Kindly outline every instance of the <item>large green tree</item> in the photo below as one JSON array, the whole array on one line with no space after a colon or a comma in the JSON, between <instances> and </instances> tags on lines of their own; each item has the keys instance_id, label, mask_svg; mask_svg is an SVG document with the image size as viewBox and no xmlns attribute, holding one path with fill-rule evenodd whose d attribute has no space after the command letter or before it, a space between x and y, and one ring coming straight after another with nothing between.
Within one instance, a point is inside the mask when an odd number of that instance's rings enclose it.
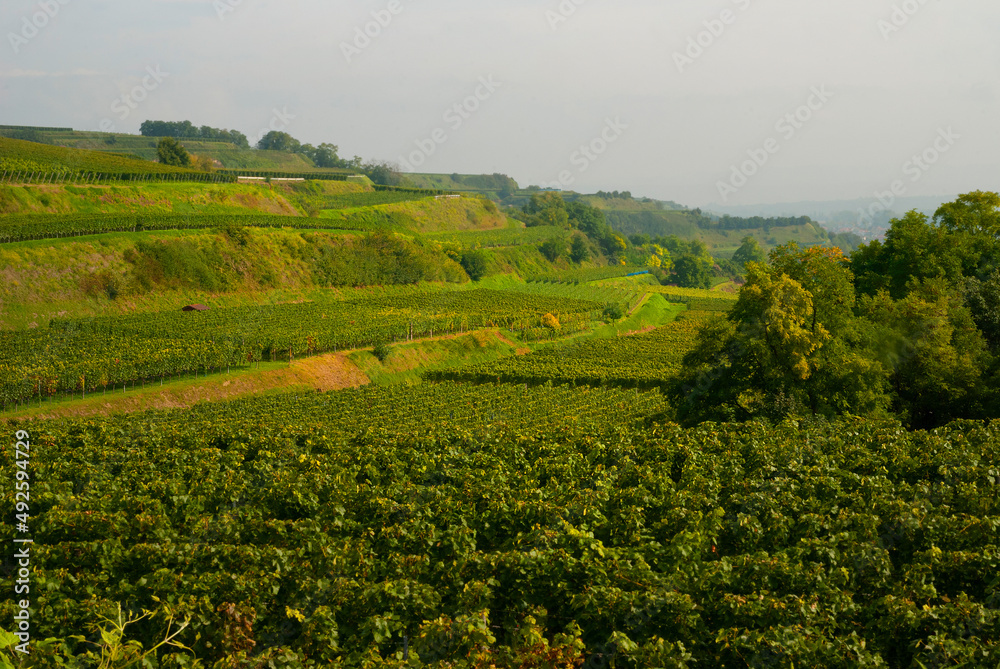
<instances>
[{"instance_id":1,"label":"large green tree","mask_svg":"<svg viewBox=\"0 0 1000 669\"><path fill-rule=\"evenodd\" d=\"M767 257L765 253L761 248L757 240L752 236L747 236L742 239L740 248L733 254L732 261L743 269L749 262L754 262L761 263L766 261Z\"/></svg>"},{"instance_id":2,"label":"large green tree","mask_svg":"<svg viewBox=\"0 0 1000 669\"><path fill-rule=\"evenodd\" d=\"M987 402L986 373L992 362L982 333L977 327L961 293L943 279L933 279L914 284L911 291L902 299L894 301L886 291L862 300L861 311L877 333L870 344L886 368L893 391L893 403L896 413L914 427L931 428L959 418L983 417Z\"/></svg>"},{"instance_id":3,"label":"large green tree","mask_svg":"<svg viewBox=\"0 0 1000 669\"><path fill-rule=\"evenodd\" d=\"M591 256L590 249L585 236L580 234L576 234L573 239L570 251L570 257L573 262L577 263L581 263L589 260Z\"/></svg>"},{"instance_id":4,"label":"large green tree","mask_svg":"<svg viewBox=\"0 0 1000 669\"><path fill-rule=\"evenodd\" d=\"M166 165L185 167L191 166L192 162L191 156L186 150L177 140L172 137L164 137L158 142L157 149L157 154L160 163Z\"/></svg>"},{"instance_id":5,"label":"large green tree","mask_svg":"<svg viewBox=\"0 0 1000 669\"><path fill-rule=\"evenodd\" d=\"M729 317L711 323L700 332L696 348L684 359L684 369L671 389L681 419L688 424L705 420L744 420L759 417L777 419L797 415L830 416L849 412L868 415L883 415L889 406L884 367L867 351L851 312L855 290L844 258L828 249L799 250L794 245L778 249L771 257L771 265L750 262L747 267L747 280Z\"/></svg>"},{"instance_id":6,"label":"large green tree","mask_svg":"<svg viewBox=\"0 0 1000 669\"><path fill-rule=\"evenodd\" d=\"M295 152L300 149L301 143L289 134L284 132L276 131L270 131L261 138L258 142L256 148L260 150L265 150Z\"/></svg>"},{"instance_id":7,"label":"large green tree","mask_svg":"<svg viewBox=\"0 0 1000 669\"><path fill-rule=\"evenodd\" d=\"M903 217L892 221L884 242L876 240L860 247L851 255L859 292L873 296L880 289L888 290L896 300L906 296L911 281L942 278L958 286L968 277L984 277L1000 265L1000 194L977 191L961 196L953 202L942 205L931 219L918 211L910 211Z\"/></svg>"},{"instance_id":8,"label":"large green tree","mask_svg":"<svg viewBox=\"0 0 1000 669\"><path fill-rule=\"evenodd\" d=\"M676 258L673 267L674 278L680 287L695 288L710 288L712 283L711 263L702 256L689 253Z\"/></svg>"},{"instance_id":9,"label":"large green tree","mask_svg":"<svg viewBox=\"0 0 1000 669\"><path fill-rule=\"evenodd\" d=\"M488 260L485 252L477 249L468 251L462 254L460 264L469 276L472 281L479 281L485 276L488 266Z\"/></svg>"},{"instance_id":10,"label":"large green tree","mask_svg":"<svg viewBox=\"0 0 1000 669\"><path fill-rule=\"evenodd\" d=\"M974 319L994 353L1000 353L1000 269L996 269L984 280L973 278L968 279L964 288L966 302Z\"/></svg>"},{"instance_id":11,"label":"large green tree","mask_svg":"<svg viewBox=\"0 0 1000 669\"><path fill-rule=\"evenodd\" d=\"M556 237L546 241L539 246L541 253L551 262L555 262L566 255L568 251L567 246L567 240L562 237Z\"/></svg>"},{"instance_id":12,"label":"large green tree","mask_svg":"<svg viewBox=\"0 0 1000 669\"><path fill-rule=\"evenodd\" d=\"M554 226L569 229L569 217L565 201L559 193L555 192L534 193L525 207L525 212L529 217L527 222L528 226Z\"/></svg>"}]
</instances>

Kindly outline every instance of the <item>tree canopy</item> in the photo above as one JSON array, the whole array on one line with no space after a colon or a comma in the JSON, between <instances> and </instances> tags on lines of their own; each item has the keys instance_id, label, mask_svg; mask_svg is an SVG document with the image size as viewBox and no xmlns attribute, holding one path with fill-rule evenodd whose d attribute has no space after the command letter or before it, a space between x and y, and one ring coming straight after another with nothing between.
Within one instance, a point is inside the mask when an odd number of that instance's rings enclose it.
<instances>
[{"instance_id":1,"label":"tree canopy","mask_svg":"<svg viewBox=\"0 0 1000 669\"><path fill-rule=\"evenodd\" d=\"M158 142L157 149L157 153L160 164L185 167L191 166L192 162L192 158L186 150L177 140L172 137L164 137Z\"/></svg>"},{"instance_id":2,"label":"tree canopy","mask_svg":"<svg viewBox=\"0 0 1000 669\"><path fill-rule=\"evenodd\" d=\"M174 122L147 120L140 125L140 134L149 137L172 137L176 139L194 139L223 141L230 142L241 148L249 148L249 142L245 134L234 130L227 130L214 128L207 126L196 127L190 121Z\"/></svg>"},{"instance_id":3,"label":"tree canopy","mask_svg":"<svg viewBox=\"0 0 1000 669\"><path fill-rule=\"evenodd\" d=\"M685 358L684 369L671 390L681 421L771 419L844 415L894 416L913 427L930 428L956 419L996 417L1000 405L1000 195L976 191L941 207L932 220L915 210L893 221L884 241L860 246L849 259L838 248L800 248L793 243L776 248L765 263L747 259L747 280L733 309L726 317L707 324L699 334L697 347ZM747 237L736 258L748 257L754 245ZM682 255L675 265L685 269L690 262Z\"/></svg>"},{"instance_id":4,"label":"tree canopy","mask_svg":"<svg viewBox=\"0 0 1000 669\"><path fill-rule=\"evenodd\" d=\"M745 267L748 263L753 262L761 263L766 261L766 254L761 248L757 240L752 236L747 236L742 239L740 248L733 254L732 261L741 267Z\"/></svg>"}]
</instances>

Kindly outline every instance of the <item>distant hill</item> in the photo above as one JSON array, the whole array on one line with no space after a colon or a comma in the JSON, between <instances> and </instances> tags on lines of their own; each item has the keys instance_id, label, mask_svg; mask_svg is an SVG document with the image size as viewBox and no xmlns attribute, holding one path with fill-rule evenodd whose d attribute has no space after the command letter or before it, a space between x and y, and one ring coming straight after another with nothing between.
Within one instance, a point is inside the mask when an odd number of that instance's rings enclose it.
<instances>
[{"instance_id":1,"label":"distant hill","mask_svg":"<svg viewBox=\"0 0 1000 669\"><path fill-rule=\"evenodd\" d=\"M931 217L942 204L955 200L957 194L931 197L900 197L884 209L875 197L850 200L814 201L733 206L713 205L707 209L715 214L747 217L756 216L809 216L833 232L851 232L867 239L879 237L889 228L889 221L915 209Z\"/></svg>"},{"instance_id":2,"label":"distant hill","mask_svg":"<svg viewBox=\"0 0 1000 669\"><path fill-rule=\"evenodd\" d=\"M521 189L514 179L502 174L461 174L403 173L404 183L413 187L440 190L477 192L500 199L507 197Z\"/></svg>"},{"instance_id":3,"label":"distant hill","mask_svg":"<svg viewBox=\"0 0 1000 669\"><path fill-rule=\"evenodd\" d=\"M156 160L156 149L159 138L138 135L79 131L63 128L46 128L19 126L0 126L0 138L11 138L49 145L130 156L149 161ZM316 168L304 155L280 151L265 151L239 147L231 142L194 139L181 139L179 143L195 156L211 158L220 167L233 169L264 170L299 172L349 172L349 170Z\"/></svg>"}]
</instances>

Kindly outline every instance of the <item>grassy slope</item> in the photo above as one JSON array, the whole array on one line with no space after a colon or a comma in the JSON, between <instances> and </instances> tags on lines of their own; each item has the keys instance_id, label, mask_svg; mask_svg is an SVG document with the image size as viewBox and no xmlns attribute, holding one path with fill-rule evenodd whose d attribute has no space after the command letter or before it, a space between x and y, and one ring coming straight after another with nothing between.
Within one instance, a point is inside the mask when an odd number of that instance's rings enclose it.
<instances>
[{"instance_id":1,"label":"grassy slope","mask_svg":"<svg viewBox=\"0 0 1000 669\"><path fill-rule=\"evenodd\" d=\"M349 353L348 358L372 383L383 385L398 383L415 384L421 381L420 374L426 371L447 369L494 360L530 350L506 338L497 330L481 330L463 335L443 337L430 340L398 345L391 347L389 356L381 363L368 349Z\"/></svg>"},{"instance_id":2,"label":"grassy slope","mask_svg":"<svg viewBox=\"0 0 1000 669\"><path fill-rule=\"evenodd\" d=\"M295 231L251 231L252 241L248 249L238 250L216 234L208 231L160 231L141 233L118 233L61 240L46 240L0 245L0 328L9 329L45 326L52 317L82 316L139 311L172 310L186 303L210 301L217 303L217 296L195 289L156 290L143 295L112 300L103 295L93 296L85 288L87 278L105 270L120 275L132 268L125 260L126 252L135 248L137 241L182 239L206 247L218 247L234 265L240 266L247 257L252 257L253 271L243 273L242 283L229 291L235 296L243 296L243 300L222 298L225 303L241 303L255 297L267 302L266 289L253 277L272 273L285 293L315 290L308 267L292 258L289 249L304 242Z\"/></svg>"},{"instance_id":3,"label":"grassy slope","mask_svg":"<svg viewBox=\"0 0 1000 669\"><path fill-rule=\"evenodd\" d=\"M301 234L294 230L295 218L289 218L289 230L252 230L252 245L247 249L235 249L226 239L211 231L165 231L111 234L0 245L0 330L44 326L52 317L97 315L104 313L170 310L184 303L201 302L218 305L293 301L318 292L309 267L292 257L292 251L304 244ZM277 186L273 189L250 185L155 184L129 188L44 186L0 187L0 211L65 213L150 211L227 213L232 214L266 211L296 215L312 198L366 190L365 185L337 182L322 182L320 196L299 197L293 186ZM124 257L139 241L181 239L205 248L220 248L244 278L222 295L193 288L173 288L115 300L84 289L89 276L106 271L123 276L130 268ZM485 201L471 198L436 200L432 198L377 207L406 214L416 230L458 230L503 228L508 224L504 216L489 212ZM539 256L535 262L545 262L533 246L525 252ZM331 231L318 234L344 235L353 233ZM260 281L268 275L273 281Z\"/></svg>"},{"instance_id":4,"label":"grassy slope","mask_svg":"<svg viewBox=\"0 0 1000 669\"><path fill-rule=\"evenodd\" d=\"M62 147L0 137L0 164L7 160L24 161L53 170L77 170L97 172L171 174L192 172L193 170L162 165L146 160L129 159L103 152L72 149Z\"/></svg>"},{"instance_id":5,"label":"grassy slope","mask_svg":"<svg viewBox=\"0 0 1000 669\"><path fill-rule=\"evenodd\" d=\"M448 174L418 173L406 173L402 176L412 187L456 191L495 192L499 187L492 175ZM458 181L453 177L458 176Z\"/></svg>"},{"instance_id":6,"label":"grassy slope","mask_svg":"<svg viewBox=\"0 0 1000 669\"><path fill-rule=\"evenodd\" d=\"M408 229L413 232L428 233L456 231L504 229L508 227L508 219L500 212L490 209L491 203L485 200L474 198L437 199L432 197L419 200L369 207L325 211L321 215L326 218L343 219L364 210L401 214L409 220Z\"/></svg>"},{"instance_id":7,"label":"grassy slope","mask_svg":"<svg viewBox=\"0 0 1000 669\"><path fill-rule=\"evenodd\" d=\"M298 182L281 182L272 184L272 189L278 194L292 202L299 211L304 213L313 210L320 211L329 207L332 200L339 196L360 193L369 193L374 191L369 182L354 181L320 181Z\"/></svg>"},{"instance_id":8,"label":"grassy slope","mask_svg":"<svg viewBox=\"0 0 1000 669\"><path fill-rule=\"evenodd\" d=\"M190 183L165 183L128 186L78 186L64 185L0 186L0 214L39 213L62 214L87 213L165 213L188 214L198 213L215 214L266 213L293 216L302 215L282 191L257 185L223 184L214 185Z\"/></svg>"},{"instance_id":9,"label":"grassy slope","mask_svg":"<svg viewBox=\"0 0 1000 669\"><path fill-rule=\"evenodd\" d=\"M102 213L125 213L228 214L265 213L293 216L303 216L310 212L322 213L325 208L339 206L336 198L349 195L368 194L376 195L371 185L362 181L315 181L302 183L240 184L164 183L116 186L29 185L19 186L0 185L0 214L45 213L49 214ZM463 211L473 205L466 199L460 203L438 203L431 207L433 216L441 215L447 225L452 211ZM427 207L413 209L416 215L426 217ZM456 224L455 230L463 229Z\"/></svg>"}]
</instances>

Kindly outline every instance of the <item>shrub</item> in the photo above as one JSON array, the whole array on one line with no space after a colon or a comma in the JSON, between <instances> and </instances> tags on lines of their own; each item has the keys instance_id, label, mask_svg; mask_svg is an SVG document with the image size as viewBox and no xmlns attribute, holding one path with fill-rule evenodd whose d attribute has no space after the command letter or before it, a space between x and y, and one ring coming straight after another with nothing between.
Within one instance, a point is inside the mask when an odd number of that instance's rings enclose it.
<instances>
[{"instance_id":1,"label":"shrub","mask_svg":"<svg viewBox=\"0 0 1000 669\"><path fill-rule=\"evenodd\" d=\"M617 321L624 317L625 313L624 309L621 304L613 303L609 303L604 306L603 315L605 321L608 322Z\"/></svg>"},{"instance_id":2,"label":"shrub","mask_svg":"<svg viewBox=\"0 0 1000 669\"><path fill-rule=\"evenodd\" d=\"M160 163L164 165L183 167L187 167L191 166L192 160L190 154L173 137L165 137L157 143L157 153Z\"/></svg>"},{"instance_id":3,"label":"shrub","mask_svg":"<svg viewBox=\"0 0 1000 669\"><path fill-rule=\"evenodd\" d=\"M391 348L386 342L377 342L373 348L373 354L380 362L384 362L390 354Z\"/></svg>"},{"instance_id":4,"label":"shrub","mask_svg":"<svg viewBox=\"0 0 1000 669\"><path fill-rule=\"evenodd\" d=\"M543 326L552 330L561 330L561 325L557 317L550 313L546 313L542 318L542 324Z\"/></svg>"},{"instance_id":5,"label":"shrub","mask_svg":"<svg viewBox=\"0 0 1000 669\"><path fill-rule=\"evenodd\" d=\"M461 265L472 281L478 281L485 276L487 269L487 259L485 253L480 250L475 250L464 253L461 258Z\"/></svg>"}]
</instances>

